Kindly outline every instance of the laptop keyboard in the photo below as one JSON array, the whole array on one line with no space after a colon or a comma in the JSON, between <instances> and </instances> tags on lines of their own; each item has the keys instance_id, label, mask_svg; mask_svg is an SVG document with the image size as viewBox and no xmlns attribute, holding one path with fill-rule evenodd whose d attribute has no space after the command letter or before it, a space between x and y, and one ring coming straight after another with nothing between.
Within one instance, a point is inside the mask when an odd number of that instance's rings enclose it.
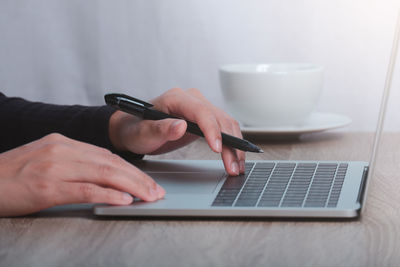
<instances>
[{"instance_id":1,"label":"laptop keyboard","mask_svg":"<svg viewBox=\"0 0 400 267\"><path fill-rule=\"evenodd\" d=\"M228 177L219 192L212 205L213 206L261 207L336 207L338 202L343 183L348 167L348 163L284 163L261 162L257 163L246 163L246 170L244 175L232 177Z\"/></svg>"}]
</instances>

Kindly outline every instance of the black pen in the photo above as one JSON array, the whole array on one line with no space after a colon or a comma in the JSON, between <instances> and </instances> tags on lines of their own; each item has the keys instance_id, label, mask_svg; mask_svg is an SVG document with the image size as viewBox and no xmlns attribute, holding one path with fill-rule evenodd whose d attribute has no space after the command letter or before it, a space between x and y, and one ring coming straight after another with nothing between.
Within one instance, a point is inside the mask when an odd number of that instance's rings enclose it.
<instances>
[{"instance_id":1,"label":"black pen","mask_svg":"<svg viewBox=\"0 0 400 267\"><path fill-rule=\"evenodd\" d=\"M152 104L146 102L123 94L105 94L105 102L109 105L115 108L128 113L142 118L146 120L160 120L168 118L181 119L181 118L175 117L160 111L154 109ZM244 151L263 153L263 150L258 147L247 140L241 139L225 133L221 133L222 139L222 143L227 146L238 149ZM203 137L205 136L198 125L192 122L185 120L187 124L187 132Z\"/></svg>"}]
</instances>

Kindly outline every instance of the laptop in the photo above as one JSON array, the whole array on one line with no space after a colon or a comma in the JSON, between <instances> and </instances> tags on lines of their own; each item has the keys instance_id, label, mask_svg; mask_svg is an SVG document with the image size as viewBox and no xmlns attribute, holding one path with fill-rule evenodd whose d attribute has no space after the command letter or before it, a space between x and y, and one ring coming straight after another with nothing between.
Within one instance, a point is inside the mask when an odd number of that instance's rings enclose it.
<instances>
[{"instance_id":1,"label":"laptop","mask_svg":"<svg viewBox=\"0 0 400 267\"><path fill-rule=\"evenodd\" d=\"M360 215L365 203L368 181L372 178L389 95L398 47L400 31L400 17L399 15L378 119L378 124L373 146L370 162L342 161L247 161L245 175L235 176L228 176L221 161L213 160L144 160L133 163L165 188L167 192L164 199L153 202L135 201L129 206L98 205L94 207L94 214L100 216L124 216L187 217L239 217L253 218L262 217L311 218L354 218Z\"/></svg>"}]
</instances>

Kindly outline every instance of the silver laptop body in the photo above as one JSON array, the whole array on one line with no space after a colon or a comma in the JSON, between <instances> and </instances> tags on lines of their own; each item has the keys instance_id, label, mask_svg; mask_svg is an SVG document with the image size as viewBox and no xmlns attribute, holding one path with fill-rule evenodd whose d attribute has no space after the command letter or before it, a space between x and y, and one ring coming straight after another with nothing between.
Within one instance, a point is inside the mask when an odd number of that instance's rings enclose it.
<instances>
[{"instance_id":1,"label":"silver laptop body","mask_svg":"<svg viewBox=\"0 0 400 267\"><path fill-rule=\"evenodd\" d=\"M362 188L368 172L368 162L300 161L246 161L246 175L228 177L221 161L213 160L176 160L164 161L142 161L137 163L137 167L146 172L165 188L167 193L164 199L154 202L148 202L138 201L129 206L95 206L95 215L130 216L169 216L266 217L356 217L361 207Z\"/></svg>"},{"instance_id":2,"label":"silver laptop body","mask_svg":"<svg viewBox=\"0 0 400 267\"><path fill-rule=\"evenodd\" d=\"M374 166L385 115L397 53L400 31L400 16L399 16L380 109L377 129L370 162L322 161L246 161L246 171L244 175L232 177L227 175L221 161L209 160L184 160L140 161L133 164L154 178L167 192L164 199L154 202L144 202L139 200L128 206L119 206L99 205L94 207L94 214L101 216L133 216L182 217L186 216L207 217L284 217L327 218L353 218L359 216L364 205L368 182L373 175Z\"/></svg>"}]
</instances>

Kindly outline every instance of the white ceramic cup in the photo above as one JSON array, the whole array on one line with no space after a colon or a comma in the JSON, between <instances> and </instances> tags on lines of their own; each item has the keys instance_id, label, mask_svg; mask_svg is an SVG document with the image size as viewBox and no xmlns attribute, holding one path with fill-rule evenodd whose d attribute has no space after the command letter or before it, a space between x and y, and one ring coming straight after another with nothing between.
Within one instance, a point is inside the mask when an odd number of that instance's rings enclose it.
<instances>
[{"instance_id":1,"label":"white ceramic cup","mask_svg":"<svg viewBox=\"0 0 400 267\"><path fill-rule=\"evenodd\" d=\"M219 73L221 86L228 110L232 116L242 123L247 126L270 126L274 127L287 126L295 126L300 125L309 117L316 107L322 87L323 81L323 67L321 66L309 63L272 63L270 64L231 64L220 67Z\"/></svg>"}]
</instances>

